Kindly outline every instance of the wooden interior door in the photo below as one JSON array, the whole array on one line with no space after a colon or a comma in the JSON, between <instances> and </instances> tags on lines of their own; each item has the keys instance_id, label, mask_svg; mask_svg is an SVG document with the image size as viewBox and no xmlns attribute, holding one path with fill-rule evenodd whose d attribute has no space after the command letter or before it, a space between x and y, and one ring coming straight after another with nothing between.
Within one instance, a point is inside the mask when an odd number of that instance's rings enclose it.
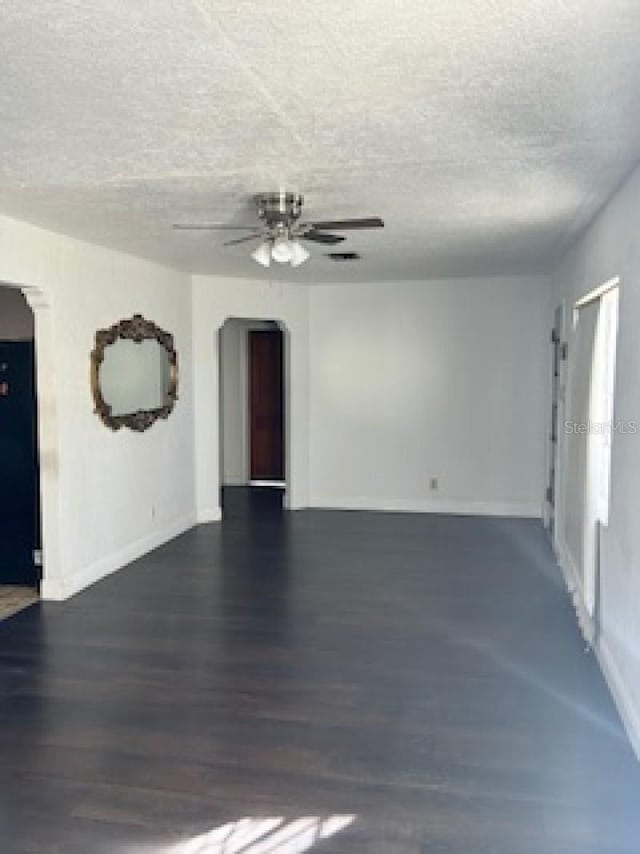
<instances>
[{"instance_id":1,"label":"wooden interior door","mask_svg":"<svg viewBox=\"0 0 640 854\"><path fill-rule=\"evenodd\" d=\"M249 410L250 432L250 480L284 481L284 403L283 380L283 334L278 328L271 330L249 330Z\"/></svg>"}]
</instances>

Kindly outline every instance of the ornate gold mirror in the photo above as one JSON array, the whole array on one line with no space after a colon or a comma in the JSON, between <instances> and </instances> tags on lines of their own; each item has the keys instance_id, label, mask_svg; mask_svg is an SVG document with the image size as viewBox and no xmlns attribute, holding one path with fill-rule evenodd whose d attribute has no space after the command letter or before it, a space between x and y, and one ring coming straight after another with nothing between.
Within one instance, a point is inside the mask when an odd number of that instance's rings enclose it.
<instances>
[{"instance_id":1,"label":"ornate gold mirror","mask_svg":"<svg viewBox=\"0 0 640 854\"><path fill-rule=\"evenodd\" d=\"M166 419L173 409L177 398L178 373L177 358L172 335L136 313L130 320L123 320L106 329L96 331L95 348L91 353L91 386L95 404L95 411L109 428L117 430L124 426L139 432L146 430L159 418Z\"/></svg>"}]
</instances>

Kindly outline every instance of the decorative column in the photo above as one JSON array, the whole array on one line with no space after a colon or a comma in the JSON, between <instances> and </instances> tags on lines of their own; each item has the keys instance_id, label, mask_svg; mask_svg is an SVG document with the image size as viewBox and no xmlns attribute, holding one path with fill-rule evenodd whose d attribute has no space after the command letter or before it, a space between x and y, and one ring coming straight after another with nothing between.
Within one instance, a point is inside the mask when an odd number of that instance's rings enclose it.
<instances>
[{"instance_id":1,"label":"decorative column","mask_svg":"<svg viewBox=\"0 0 640 854\"><path fill-rule=\"evenodd\" d=\"M38 406L38 431L41 517L42 571L41 595L43 599L64 599L64 583L60 553L59 498L59 452L57 414L57 405L52 314L50 297L37 288L23 287L22 292L34 314L35 331L36 387Z\"/></svg>"}]
</instances>

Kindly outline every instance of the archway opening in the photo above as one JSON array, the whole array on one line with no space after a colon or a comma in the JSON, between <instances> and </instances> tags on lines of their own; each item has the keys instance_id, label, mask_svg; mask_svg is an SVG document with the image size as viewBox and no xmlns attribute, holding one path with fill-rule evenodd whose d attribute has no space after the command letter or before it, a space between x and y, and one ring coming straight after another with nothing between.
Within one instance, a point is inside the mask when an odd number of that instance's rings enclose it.
<instances>
[{"instance_id":1,"label":"archway opening","mask_svg":"<svg viewBox=\"0 0 640 854\"><path fill-rule=\"evenodd\" d=\"M40 478L38 435L38 406L35 349L35 320L33 311L20 289L0 284L0 458L2 462L0 469L0 612L0 619L10 616L38 600L42 575L42 556Z\"/></svg>"},{"instance_id":2,"label":"archway opening","mask_svg":"<svg viewBox=\"0 0 640 854\"><path fill-rule=\"evenodd\" d=\"M248 510L261 515L282 510L289 480L288 453L289 432L287 425L289 411L287 389L289 348L287 330L279 321L253 318L235 318L228 318L219 330L218 341L219 387L219 447L220 503L223 519Z\"/></svg>"}]
</instances>

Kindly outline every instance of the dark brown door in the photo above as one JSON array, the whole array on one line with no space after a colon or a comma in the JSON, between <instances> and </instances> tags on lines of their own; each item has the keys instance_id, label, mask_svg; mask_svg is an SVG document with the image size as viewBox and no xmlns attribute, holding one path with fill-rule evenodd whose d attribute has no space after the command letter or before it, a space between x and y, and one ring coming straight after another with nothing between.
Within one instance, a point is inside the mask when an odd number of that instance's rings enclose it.
<instances>
[{"instance_id":1,"label":"dark brown door","mask_svg":"<svg viewBox=\"0 0 640 854\"><path fill-rule=\"evenodd\" d=\"M283 357L283 337L280 329L272 330L250 330L249 335L249 397L250 419L250 480L263 480L284 481L284 434Z\"/></svg>"}]
</instances>

